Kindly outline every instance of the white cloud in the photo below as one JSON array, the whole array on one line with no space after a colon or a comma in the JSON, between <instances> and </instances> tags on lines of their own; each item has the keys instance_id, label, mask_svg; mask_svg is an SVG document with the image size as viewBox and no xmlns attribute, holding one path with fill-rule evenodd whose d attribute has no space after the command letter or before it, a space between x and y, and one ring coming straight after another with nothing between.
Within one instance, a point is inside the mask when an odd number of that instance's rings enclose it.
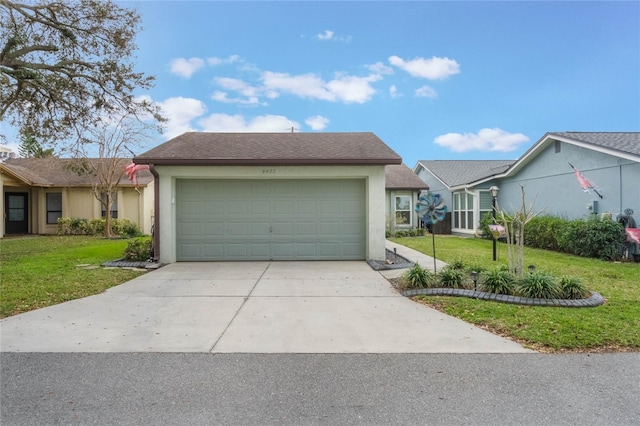
<instances>
[{"instance_id":1,"label":"white cloud","mask_svg":"<svg viewBox=\"0 0 640 426\"><path fill-rule=\"evenodd\" d=\"M325 30L324 32L320 33L315 36L316 39L322 41L330 41L347 42L351 41L351 36L339 35L335 35L337 34L333 31L329 30Z\"/></svg>"},{"instance_id":2,"label":"white cloud","mask_svg":"<svg viewBox=\"0 0 640 426\"><path fill-rule=\"evenodd\" d=\"M206 106L202 101L191 98L177 97L173 97L158 103L161 108L163 113L168 120L165 124L165 128L164 135L168 138L172 138L186 132L195 131L191 126L192 120L203 115L206 111Z\"/></svg>"},{"instance_id":3,"label":"white cloud","mask_svg":"<svg viewBox=\"0 0 640 426\"><path fill-rule=\"evenodd\" d=\"M419 57L408 61L394 55L394 56L389 57L389 62L393 65L407 72L412 76L434 80L443 79L460 72L460 66L456 61L448 58L433 57L429 59Z\"/></svg>"},{"instance_id":4,"label":"white cloud","mask_svg":"<svg viewBox=\"0 0 640 426\"><path fill-rule=\"evenodd\" d=\"M435 90L429 86L425 85L415 90L415 96L419 97L436 98L437 94Z\"/></svg>"},{"instance_id":5,"label":"white cloud","mask_svg":"<svg viewBox=\"0 0 640 426\"><path fill-rule=\"evenodd\" d=\"M258 116L248 120L243 115L232 115L219 113L215 113L199 121L198 124L202 127L202 131L217 132L285 132L290 131L291 127L300 128L299 123L291 120L284 116L270 115Z\"/></svg>"},{"instance_id":6,"label":"white cloud","mask_svg":"<svg viewBox=\"0 0 640 426\"><path fill-rule=\"evenodd\" d=\"M331 40L334 36L334 32L329 30L325 30L324 32L316 35L316 38L320 40Z\"/></svg>"},{"instance_id":7,"label":"white cloud","mask_svg":"<svg viewBox=\"0 0 640 426\"><path fill-rule=\"evenodd\" d=\"M376 62L375 64L369 65L367 67L370 71L376 74L383 75L390 75L394 73L394 72L393 68L388 66L385 64L381 62Z\"/></svg>"},{"instance_id":8,"label":"white cloud","mask_svg":"<svg viewBox=\"0 0 640 426\"><path fill-rule=\"evenodd\" d=\"M326 128L329 123L330 120L328 118L318 115L316 116L310 117L305 120L305 123L312 128L312 130L318 131L323 130Z\"/></svg>"},{"instance_id":9,"label":"white cloud","mask_svg":"<svg viewBox=\"0 0 640 426\"><path fill-rule=\"evenodd\" d=\"M173 59L170 64L170 69L171 73L175 74L184 78L189 78L198 70L204 66L204 60L196 57L189 58L191 59L179 58Z\"/></svg>"},{"instance_id":10,"label":"white cloud","mask_svg":"<svg viewBox=\"0 0 640 426\"><path fill-rule=\"evenodd\" d=\"M229 57L225 58L212 57L208 58L207 59L208 64L214 66L226 64L230 64L238 61L239 59L239 55L230 55Z\"/></svg>"},{"instance_id":11,"label":"white cloud","mask_svg":"<svg viewBox=\"0 0 640 426\"><path fill-rule=\"evenodd\" d=\"M402 94L400 93L395 85L391 85L389 89L389 94L391 98L397 98L402 96Z\"/></svg>"},{"instance_id":12,"label":"white cloud","mask_svg":"<svg viewBox=\"0 0 640 426\"><path fill-rule=\"evenodd\" d=\"M520 144L530 141L528 137L521 133L510 133L498 128L485 128L480 130L477 134L469 133L462 134L458 133L450 133L436 137L434 143L447 148L455 152L480 151L489 151L508 152L516 150Z\"/></svg>"},{"instance_id":13,"label":"white cloud","mask_svg":"<svg viewBox=\"0 0 640 426\"><path fill-rule=\"evenodd\" d=\"M370 84L382 78L381 76L373 74L366 77L357 77L345 75L339 75L333 80L326 82L321 78L314 74L304 74L295 76L285 73L279 73L267 71L262 74L262 80L266 90L277 92L289 93L304 98L324 100L332 102L359 103L363 103L371 99L376 90Z\"/></svg>"},{"instance_id":14,"label":"white cloud","mask_svg":"<svg viewBox=\"0 0 640 426\"><path fill-rule=\"evenodd\" d=\"M232 104L251 105L259 105L260 103L258 97L253 96L244 98L230 98L226 92L216 91L212 94L211 99L219 102Z\"/></svg>"}]
</instances>

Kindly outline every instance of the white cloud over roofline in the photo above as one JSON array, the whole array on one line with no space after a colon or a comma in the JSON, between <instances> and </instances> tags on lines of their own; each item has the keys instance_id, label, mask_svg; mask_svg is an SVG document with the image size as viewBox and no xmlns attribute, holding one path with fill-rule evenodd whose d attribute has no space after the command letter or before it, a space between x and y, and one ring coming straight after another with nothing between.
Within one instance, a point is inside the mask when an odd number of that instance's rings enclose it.
<instances>
[{"instance_id":1,"label":"white cloud over roofline","mask_svg":"<svg viewBox=\"0 0 640 426\"><path fill-rule=\"evenodd\" d=\"M187 79L191 77L194 73L204 66L204 59L193 57L188 59L184 58L176 58L171 61L170 66L170 71L174 74Z\"/></svg>"},{"instance_id":2,"label":"white cloud over roofline","mask_svg":"<svg viewBox=\"0 0 640 426\"><path fill-rule=\"evenodd\" d=\"M419 57L407 61L395 55L388 58L390 64L407 72L411 75L415 77L425 78L431 80L440 80L456 74L460 73L460 65L454 60L448 58L434 57L427 59Z\"/></svg>"},{"instance_id":3,"label":"white cloud over roofline","mask_svg":"<svg viewBox=\"0 0 640 426\"><path fill-rule=\"evenodd\" d=\"M473 133L449 133L439 136L434 139L434 143L455 152L481 151L500 152L510 152L518 149L521 144L529 141L528 137L521 133L510 133L498 128L485 128L480 130L477 134Z\"/></svg>"},{"instance_id":4,"label":"white cloud over roofline","mask_svg":"<svg viewBox=\"0 0 640 426\"><path fill-rule=\"evenodd\" d=\"M268 115L258 116L248 119L239 114L233 115L219 113L215 113L198 121L198 124L202 127L202 131L209 132L288 132L293 126L296 130L300 128L299 123L291 120L284 116L276 115Z\"/></svg>"},{"instance_id":5,"label":"white cloud over roofline","mask_svg":"<svg viewBox=\"0 0 640 426\"><path fill-rule=\"evenodd\" d=\"M323 130L326 128L330 121L328 118L319 115L315 115L317 116L310 117L305 120L305 124L307 124L312 130L317 131Z\"/></svg>"},{"instance_id":6,"label":"white cloud over roofline","mask_svg":"<svg viewBox=\"0 0 640 426\"><path fill-rule=\"evenodd\" d=\"M157 103L161 108L163 113L167 119L165 126L164 136L168 139L172 138L186 132L195 131L191 124L193 120L205 114L207 109L204 103L198 99L179 97L173 97Z\"/></svg>"}]
</instances>

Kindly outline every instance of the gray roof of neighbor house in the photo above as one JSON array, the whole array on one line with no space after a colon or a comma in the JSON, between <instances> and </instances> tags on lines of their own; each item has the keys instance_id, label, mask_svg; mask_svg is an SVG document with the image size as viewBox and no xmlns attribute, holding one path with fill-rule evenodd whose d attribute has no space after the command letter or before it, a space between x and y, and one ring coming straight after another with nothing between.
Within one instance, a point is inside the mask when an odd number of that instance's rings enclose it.
<instances>
[{"instance_id":1,"label":"gray roof of neighbor house","mask_svg":"<svg viewBox=\"0 0 640 426\"><path fill-rule=\"evenodd\" d=\"M136 164L175 165L351 165L376 165L401 164L401 157L374 134L369 132L355 133L222 133L188 132L174 138L134 158Z\"/></svg>"},{"instance_id":2,"label":"gray roof of neighbor house","mask_svg":"<svg viewBox=\"0 0 640 426\"><path fill-rule=\"evenodd\" d=\"M588 144L598 147L606 148L615 151L640 156L640 132L551 132L547 134L552 137L557 136L563 137Z\"/></svg>"},{"instance_id":3,"label":"gray roof of neighbor house","mask_svg":"<svg viewBox=\"0 0 640 426\"><path fill-rule=\"evenodd\" d=\"M66 158L53 158L20 158L10 159L0 164L0 169L3 173L7 173L30 186L50 187L73 186L92 186L92 177L85 174L79 174L73 170L72 164L78 160ZM131 159L118 159L118 167L122 169L123 174L120 179L119 185L124 186L132 186L135 184L130 181L124 172L124 168L127 164L131 163ZM141 186L145 186L154 180L152 174L146 170L141 170L138 175L138 181ZM103 159L92 158L87 160L99 164Z\"/></svg>"},{"instance_id":4,"label":"gray roof of neighbor house","mask_svg":"<svg viewBox=\"0 0 640 426\"><path fill-rule=\"evenodd\" d=\"M417 163L428 170L449 188L472 183L505 172L514 162L514 160L422 160Z\"/></svg>"},{"instance_id":5,"label":"gray roof of neighbor house","mask_svg":"<svg viewBox=\"0 0 640 426\"><path fill-rule=\"evenodd\" d=\"M427 189L430 187L408 167L404 164L400 164L396 165L389 165L385 166L385 185L386 189L395 189L399 190L403 189L412 190L420 190Z\"/></svg>"}]
</instances>

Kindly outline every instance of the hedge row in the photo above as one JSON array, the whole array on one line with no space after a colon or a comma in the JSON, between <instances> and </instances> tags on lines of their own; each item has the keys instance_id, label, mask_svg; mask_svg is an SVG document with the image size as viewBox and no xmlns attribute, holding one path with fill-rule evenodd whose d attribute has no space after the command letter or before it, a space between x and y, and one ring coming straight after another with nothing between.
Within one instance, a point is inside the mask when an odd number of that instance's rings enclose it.
<instances>
[{"instance_id":1,"label":"hedge row","mask_svg":"<svg viewBox=\"0 0 640 426\"><path fill-rule=\"evenodd\" d=\"M82 218L59 218L57 224L57 235L104 235L106 219L102 218L97 218L89 220ZM142 232L136 224L127 219L112 219L111 226L112 234L118 236L127 237L141 236Z\"/></svg>"},{"instance_id":2,"label":"hedge row","mask_svg":"<svg viewBox=\"0 0 640 426\"><path fill-rule=\"evenodd\" d=\"M596 215L592 215L587 219L581 219L569 220L553 216L539 216L532 219L525 227L525 246L562 252L580 256L611 260L617 260L621 258L625 247L626 237L624 226L610 218L601 218ZM493 222L492 215L488 212L480 219L481 238L493 239L488 227Z\"/></svg>"}]
</instances>

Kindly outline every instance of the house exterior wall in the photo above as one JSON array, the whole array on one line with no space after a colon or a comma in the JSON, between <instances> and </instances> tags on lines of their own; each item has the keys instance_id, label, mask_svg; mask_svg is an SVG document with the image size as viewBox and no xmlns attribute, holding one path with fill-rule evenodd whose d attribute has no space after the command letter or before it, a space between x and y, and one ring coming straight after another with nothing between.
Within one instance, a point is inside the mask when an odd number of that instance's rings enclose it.
<instances>
[{"instance_id":1,"label":"house exterior wall","mask_svg":"<svg viewBox=\"0 0 640 426\"><path fill-rule=\"evenodd\" d=\"M585 217L592 213L601 214L607 212L612 214L614 218L628 208L634 209L637 218L640 214L640 163L624 159L567 143L559 143L559 152L556 152L556 145L552 143L544 149L533 159L514 175L501 179L496 183L501 188L498 199L501 208L507 211L518 209L522 203L520 185L524 186L527 205L534 202L533 210L547 214L573 219ZM569 163L573 164L598 190L603 196L602 200L592 189L589 193L583 191ZM594 201L598 203L594 211Z\"/></svg>"},{"instance_id":2,"label":"house exterior wall","mask_svg":"<svg viewBox=\"0 0 640 426\"><path fill-rule=\"evenodd\" d=\"M417 174L429 187L429 189L432 193L439 194L442 198L447 206L452 206L452 193L445 184L441 181L434 175L420 165L420 169Z\"/></svg>"},{"instance_id":3,"label":"house exterior wall","mask_svg":"<svg viewBox=\"0 0 640 426\"><path fill-rule=\"evenodd\" d=\"M57 224L47 224L47 206L46 201L48 193L62 193L62 217L82 218L89 219L102 217L100 204L93 194L91 188L85 187L51 187L45 188L27 186L10 178L3 174L0 185L0 211L3 217L0 223L0 237L5 236L4 205L4 193L9 192L23 192L28 194L28 204L29 234L57 234ZM126 218L137 224L144 234L150 234L153 221L153 182L146 187L140 187L137 192L135 188L127 187L118 189L118 218Z\"/></svg>"},{"instance_id":4,"label":"house exterior wall","mask_svg":"<svg viewBox=\"0 0 640 426\"><path fill-rule=\"evenodd\" d=\"M385 194L386 216L385 214L386 224L386 230L391 232L398 230L414 229L418 227L419 219L415 209L418 199L419 191L413 190L387 190ZM396 196L405 196L410 197L411 203L409 207L410 211L410 222L405 224L400 224L396 222Z\"/></svg>"},{"instance_id":5,"label":"house exterior wall","mask_svg":"<svg viewBox=\"0 0 640 426\"><path fill-rule=\"evenodd\" d=\"M202 178L215 179L342 179L357 178L365 180L366 199L367 207L366 227L367 231L366 254L368 259L381 260L385 259L385 166L271 166L267 167L259 166L156 166L156 170L159 176L159 218L160 262L165 263L172 263L176 261L176 208L175 204L176 194L176 179Z\"/></svg>"}]
</instances>

